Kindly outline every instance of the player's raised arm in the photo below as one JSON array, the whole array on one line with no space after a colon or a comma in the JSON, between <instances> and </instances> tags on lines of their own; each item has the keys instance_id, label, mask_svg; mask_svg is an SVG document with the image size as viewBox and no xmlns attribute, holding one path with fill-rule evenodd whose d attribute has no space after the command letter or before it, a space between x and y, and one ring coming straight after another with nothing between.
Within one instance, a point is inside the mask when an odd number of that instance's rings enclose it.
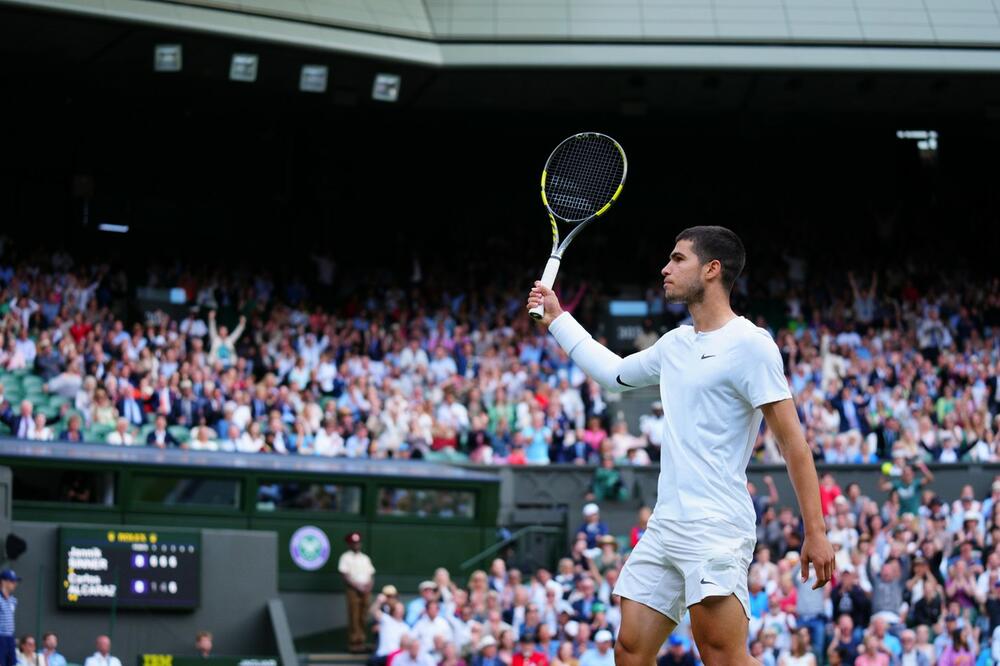
<instances>
[{"instance_id":1,"label":"player's raised arm","mask_svg":"<svg viewBox=\"0 0 1000 666\"><path fill-rule=\"evenodd\" d=\"M624 359L597 342L570 314L563 311L554 292L540 281L536 281L529 295L527 306L529 310L541 306L543 310L539 323L547 327L552 335L574 362L605 389L612 392L620 392L639 387L659 384L659 360L655 346L629 356Z\"/></svg>"},{"instance_id":2,"label":"player's raised arm","mask_svg":"<svg viewBox=\"0 0 1000 666\"><path fill-rule=\"evenodd\" d=\"M803 581L808 580L810 562L817 574L817 581L813 588L825 585L833 575L834 553L826 535L826 527L822 513L817 474L811 452L806 441L792 399L786 399L761 405L765 420L774 434L785 462L797 498L804 525L805 533L801 556Z\"/></svg>"}]
</instances>

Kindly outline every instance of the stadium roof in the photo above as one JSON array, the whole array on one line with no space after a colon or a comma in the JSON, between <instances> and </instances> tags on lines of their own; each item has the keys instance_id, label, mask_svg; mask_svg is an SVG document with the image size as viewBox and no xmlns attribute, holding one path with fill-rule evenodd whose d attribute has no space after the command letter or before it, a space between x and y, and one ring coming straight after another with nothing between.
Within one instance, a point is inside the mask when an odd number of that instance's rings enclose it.
<instances>
[{"instance_id":1,"label":"stadium roof","mask_svg":"<svg viewBox=\"0 0 1000 666\"><path fill-rule=\"evenodd\" d=\"M1000 71L1000 0L172 0L0 0L0 4L56 10L96 17L284 43L368 57L431 66L524 66L744 68L916 71Z\"/></svg>"}]
</instances>

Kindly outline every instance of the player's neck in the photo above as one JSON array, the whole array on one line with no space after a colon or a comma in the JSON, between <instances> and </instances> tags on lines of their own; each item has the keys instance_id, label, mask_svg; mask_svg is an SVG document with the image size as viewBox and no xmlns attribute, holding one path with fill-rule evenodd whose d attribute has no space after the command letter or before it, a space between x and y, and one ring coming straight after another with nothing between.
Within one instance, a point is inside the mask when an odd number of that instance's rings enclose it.
<instances>
[{"instance_id":1,"label":"player's neck","mask_svg":"<svg viewBox=\"0 0 1000 666\"><path fill-rule=\"evenodd\" d=\"M697 333L711 332L720 328L737 316L729 305L728 298L724 301L707 298L700 302L689 304L688 308L694 322L694 328Z\"/></svg>"}]
</instances>

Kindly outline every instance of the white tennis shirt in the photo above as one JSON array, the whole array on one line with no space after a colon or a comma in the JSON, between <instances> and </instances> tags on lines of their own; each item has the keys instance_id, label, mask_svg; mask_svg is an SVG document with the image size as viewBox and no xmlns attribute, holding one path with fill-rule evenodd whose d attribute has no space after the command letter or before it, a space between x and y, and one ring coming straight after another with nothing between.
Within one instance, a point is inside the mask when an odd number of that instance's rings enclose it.
<instances>
[{"instance_id":1,"label":"white tennis shirt","mask_svg":"<svg viewBox=\"0 0 1000 666\"><path fill-rule=\"evenodd\" d=\"M642 386L659 385L664 417L658 495L654 515L681 522L719 517L752 535L755 529L755 513L746 485L746 469L762 419L761 406L791 397L779 350L768 332L742 317L735 317L717 330L699 333L691 326L681 326L665 334L652 347L622 359L595 341L571 315L565 313L552 322L549 331L577 365L607 389L616 392Z\"/></svg>"}]
</instances>

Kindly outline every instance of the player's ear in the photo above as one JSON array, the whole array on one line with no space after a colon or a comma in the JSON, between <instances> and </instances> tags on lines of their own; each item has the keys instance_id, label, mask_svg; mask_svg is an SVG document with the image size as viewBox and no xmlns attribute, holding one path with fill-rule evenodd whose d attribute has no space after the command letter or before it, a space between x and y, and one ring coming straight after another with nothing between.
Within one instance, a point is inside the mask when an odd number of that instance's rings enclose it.
<instances>
[{"instance_id":1,"label":"player's ear","mask_svg":"<svg viewBox=\"0 0 1000 666\"><path fill-rule=\"evenodd\" d=\"M704 277L707 279L716 278L720 276L722 270L721 261L714 259L707 262L704 266Z\"/></svg>"}]
</instances>

